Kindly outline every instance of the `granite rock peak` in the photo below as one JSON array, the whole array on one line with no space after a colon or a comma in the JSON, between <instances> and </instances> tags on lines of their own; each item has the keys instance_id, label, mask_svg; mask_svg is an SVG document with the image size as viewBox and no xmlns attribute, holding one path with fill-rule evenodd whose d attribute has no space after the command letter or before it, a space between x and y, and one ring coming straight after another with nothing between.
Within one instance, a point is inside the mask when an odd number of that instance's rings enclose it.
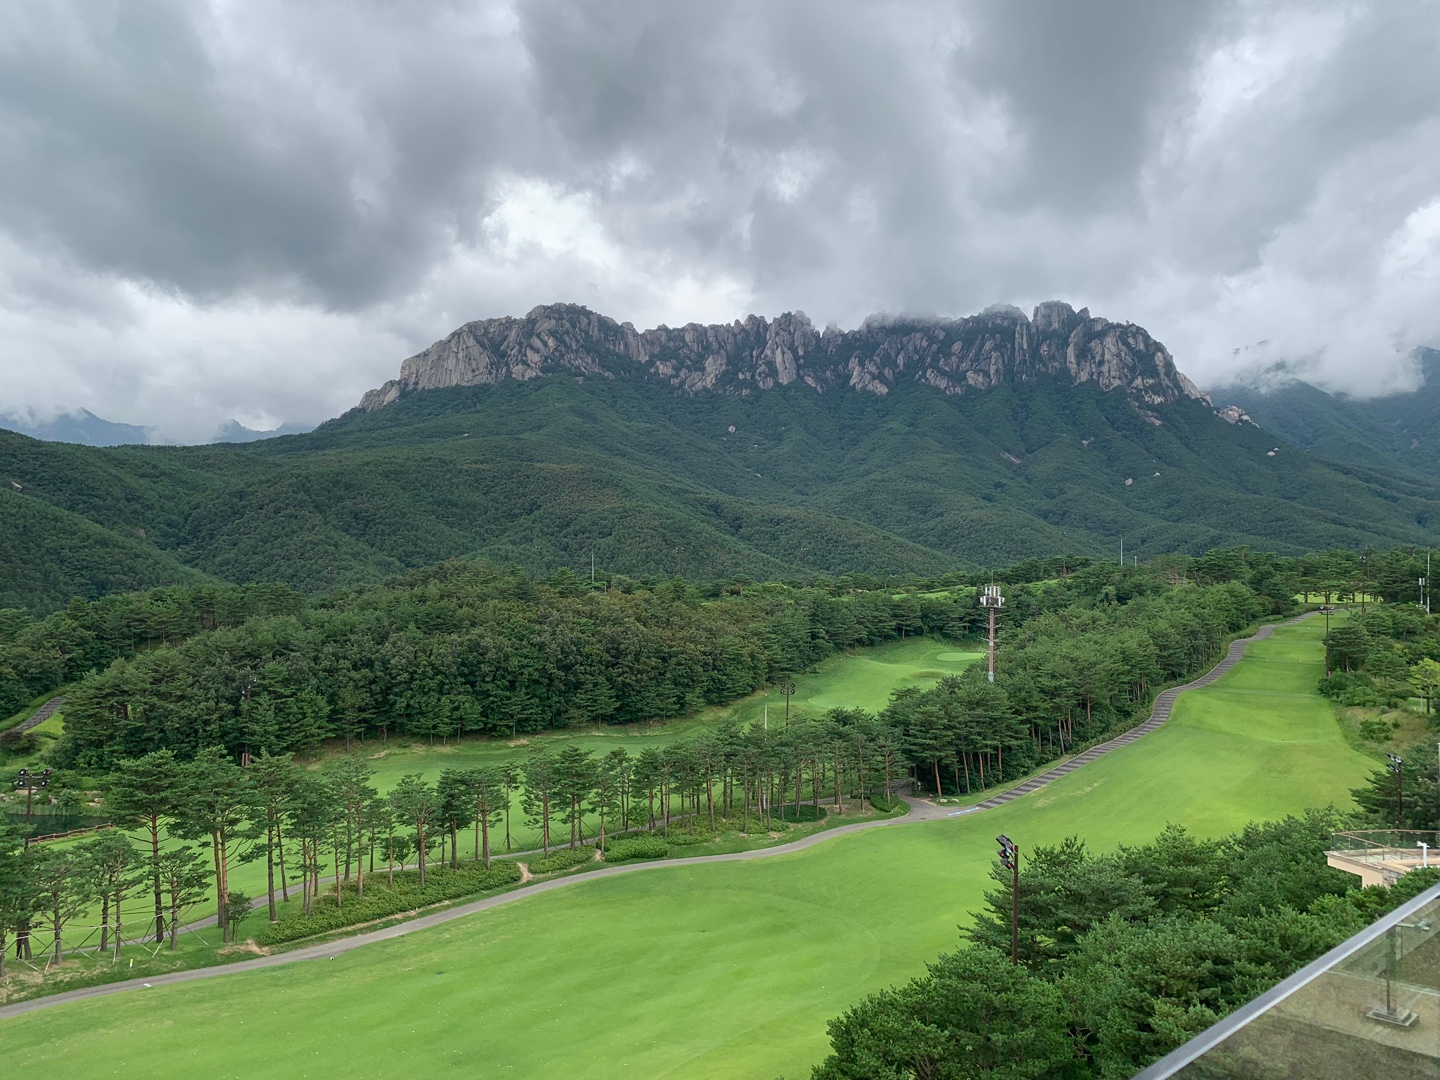
<instances>
[{"instance_id":1,"label":"granite rock peak","mask_svg":"<svg viewBox=\"0 0 1440 1080\"><path fill-rule=\"evenodd\" d=\"M728 324L661 326L641 331L575 304L539 305L523 316L472 321L402 363L399 377L364 395L359 408L376 410L413 391L564 375L579 378L638 377L666 382L682 393L750 394L798 383L818 393L853 390L884 396L905 380L927 384L947 394L960 394L1045 375L1122 391L1141 405L1160 405L1183 399L1208 400L1176 367L1170 353L1141 327L1094 317L1061 301L1038 304L1029 318L1016 309L996 306L977 316L959 319L871 316L855 330L817 329L802 311L786 313L772 319L754 315Z\"/></svg>"}]
</instances>

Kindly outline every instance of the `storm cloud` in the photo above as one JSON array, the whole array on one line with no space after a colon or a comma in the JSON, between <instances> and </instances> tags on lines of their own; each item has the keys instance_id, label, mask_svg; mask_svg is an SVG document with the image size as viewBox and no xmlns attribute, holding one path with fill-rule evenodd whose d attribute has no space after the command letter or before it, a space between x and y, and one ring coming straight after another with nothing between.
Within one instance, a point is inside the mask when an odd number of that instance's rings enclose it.
<instances>
[{"instance_id":1,"label":"storm cloud","mask_svg":"<svg viewBox=\"0 0 1440 1080\"><path fill-rule=\"evenodd\" d=\"M155 425L166 438L202 438L231 415L252 426L333 416L396 371L400 360L464 322L567 299L645 326L805 310L817 321L852 326L874 311L965 315L991 304L1060 298L1149 328L1202 386L1283 360L1325 386L1365 394L1411 384L1410 350L1440 340L1440 8L1423 0L1351 5L980 0L967 4L824 2L678 4L653 0L487 4L87 2L22 5L0 33L0 413L85 408L115 420Z\"/></svg>"}]
</instances>

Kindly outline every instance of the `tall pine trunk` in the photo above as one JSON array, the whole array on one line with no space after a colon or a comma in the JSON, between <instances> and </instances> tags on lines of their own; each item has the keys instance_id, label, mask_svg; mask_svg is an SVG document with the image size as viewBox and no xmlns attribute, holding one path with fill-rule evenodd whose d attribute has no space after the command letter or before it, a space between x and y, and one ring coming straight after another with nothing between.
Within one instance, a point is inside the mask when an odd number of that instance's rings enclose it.
<instances>
[{"instance_id":1,"label":"tall pine trunk","mask_svg":"<svg viewBox=\"0 0 1440 1080\"><path fill-rule=\"evenodd\" d=\"M270 924L278 922L278 916L275 897L275 884L274 873L275 869L274 850L274 843L275 827L273 823L267 826L267 883L268 913Z\"/></svg>"},{"instance_id":2,"label":"tall pine trunk","mask_svg":"<svg viewBox=\"0 0 1440 1080\"><path fill-rule=\"evenodd\" d=\"M165 931L164 912L159 857L158 826L158 816L151 816L146 820L151 836L151 861L155 922L155 942L158 946L164 941Z\"/></svg>"}]
</instances>

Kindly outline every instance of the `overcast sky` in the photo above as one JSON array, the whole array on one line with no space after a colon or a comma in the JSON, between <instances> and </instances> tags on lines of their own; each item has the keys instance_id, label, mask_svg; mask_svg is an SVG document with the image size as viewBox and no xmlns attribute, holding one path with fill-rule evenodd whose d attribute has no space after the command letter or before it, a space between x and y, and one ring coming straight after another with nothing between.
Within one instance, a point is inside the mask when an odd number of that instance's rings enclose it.
<instances>
[{"instance_id":1,"label":"overcast sky","mask_svg":"<svg viewBox=\"0 0 1440 1080\"><path fill-rule=\"evenodd\" d=\"M462 323L564 299L646 327L803 309L817 322L853 326L872 311L968 315L992 303L1060 299L1148 327L1201 385L1214 385L1239 368L1290 360L1329 387L1369 394L1414 380L1405 355L1440 338L1440 3L1397 0L1356 4L1029 0L964 3L762 2L301 3L116 0L39 1L7 8L0 47L0 412L86 408L110 419L156 426L165 438L203 438L229 416L262 427L334 416L398 370L400 361Z\"/></svg>"}]
</instances>

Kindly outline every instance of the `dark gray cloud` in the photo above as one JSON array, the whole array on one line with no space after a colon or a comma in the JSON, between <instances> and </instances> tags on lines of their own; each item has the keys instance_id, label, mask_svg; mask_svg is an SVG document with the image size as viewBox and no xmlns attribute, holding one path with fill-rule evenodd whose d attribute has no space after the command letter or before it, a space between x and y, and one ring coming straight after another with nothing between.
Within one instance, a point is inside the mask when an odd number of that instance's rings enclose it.
<instances>
[{"instance_id":1,"label":"dark gray cloud","mask_svg":"<svg viewBox=\"0 0 1440 1080\"><path fill-rule=\"evenodd\" d=\"M802 307L818 320L853 324L873 310L969 313L997 300L1026 305L1055 295L1148 326L1195 377L1215 381L1244 363L1297 360L1323 382L1362 392L1406 379L1405 351L1440 334L1440 95L1440 7L1418 0L1323 8L1297 3L1016 0L677 4L654 0L407 4L60 0L21 7L0 36L0 335L11 376L0 390L0 411L78 406L187 437L234 414L250 425L330 415L392 372L401 358L464 321L570 298L638 323L723 319Z\"/></svg>"}]
</instances>

